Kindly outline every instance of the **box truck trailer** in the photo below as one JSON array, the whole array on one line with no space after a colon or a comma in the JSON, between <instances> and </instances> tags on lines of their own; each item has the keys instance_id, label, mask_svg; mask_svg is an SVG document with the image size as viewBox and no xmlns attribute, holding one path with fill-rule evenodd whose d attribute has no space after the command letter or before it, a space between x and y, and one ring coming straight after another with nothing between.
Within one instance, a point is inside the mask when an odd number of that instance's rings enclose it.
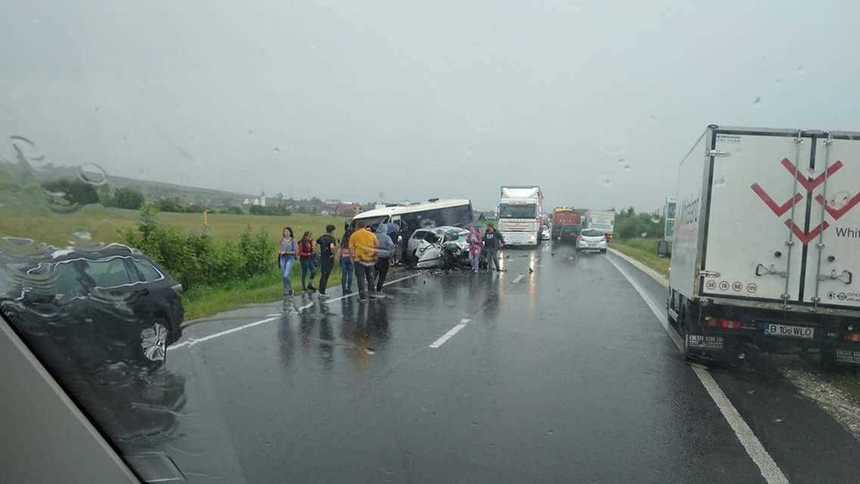
<instances>
[{"instance_id":1,"label":"box truck trailer","mask_svg":"<svg viewBox=\"0 0 860 484\"><path fill-rule=\"evenodd\" d=\"M860 365L860 281L853 278L860 273L860 165L860 133L723 127L710 125L680 163L667 305L670 322L680 330L689 357L720 360L744 357L751 351L820 353L823 362Z\"/></svg>"}]
</instances>

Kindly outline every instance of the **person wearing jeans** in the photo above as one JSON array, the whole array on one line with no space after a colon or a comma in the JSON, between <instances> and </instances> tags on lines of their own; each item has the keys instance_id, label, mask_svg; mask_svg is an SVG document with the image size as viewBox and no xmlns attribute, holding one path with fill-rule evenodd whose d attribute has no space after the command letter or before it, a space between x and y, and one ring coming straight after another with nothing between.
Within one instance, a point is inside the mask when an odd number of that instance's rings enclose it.
<instances>
[{"instance_id":1,"label":"person wearing jeans","mask_svg":"<svg viewBox=\"0 0 860 484\"><path fill-rule=\"evenodd\" d=\"M301 280L303 290L315 290L315 289L312 283L315 273L314 256L314 247L310 232L305 232L298 245L299 251L299 256L301 271ZM308 276L310 276L310 280L308 283Z\"/></svg>"},{"instance_id":2,"label":"person wearing jeans","mask_svg":"<svg viewBox=\"0 0 860 484\"><path fill-rule=\"evenodd\" d=\"M480 260L483 247L483 240L478 228L473 225L470 227L467 241L469 245L469 255L472 271L476 274L479 270Z\"/></svg>"},{"instance_id":3,"label":"person wearing jeans","mask_svg":"<svg viewBox=\"0 0 860 484\"><path fill-rule=\"evenodd\" d=\"M388 224L380 223L376 231L377 247L377 261L375 266L376 278L376 292L381 294L390 265L391 259L395 250L395 245L389 234L390 230Z\"/></svg>"},{"instance_id":4,"label":"person wearing jeans","mask_svg":"<svg viewBox=\"0 0 860 484\"><path fill-rule=\"evenodd\" d=\"M494 266L495 270L500 272L504 270L500 268L498 260L498 250L504 246L504 242L501 233L497 232L492 224L488 224L483 237L483 242L488 261L488 269L492 270L490 265Z\"/></svg>"},{"instance_id":5,"label":"person wearing jeans","mask_svg":"<svg viewBox=\"0 0 860 484\"><path fill-rule=\"evenodd\" d=\"M352 231L347 223L343 237L340 244L340 258L341 276L342 294L345 295L351 293L354 266L352 254L349 248L349 241Z\"/></svg>"},{"instance_id":6,"label":"person wearing jeans","mask_svg":"<svg viewBox=\"0 0 860 484\"><path fill-rule=\"evenodd\" d=\"M296 243L293 238L293 230L289 227L284 227L282 234L282 238L279 245L279 267L282 275L284 290L284 296L291 296L293 293L290 278L296 255L297 250Z\"/></svg>"},{"instance_id":7,"label":"person wearing jeans","mask_svg":"<svg viewBox=\"0 0 860 484\"><path fill-rule=\"evenodd\" d=\"M371 293L375 296L374 277L374 267L377 257L377 239L364 222L358 220L356 231L350 236L349 243L349 247L353 256L353 260L359 292L359 296L362 301L366 300Z\"/></svg>"}]
</instances>

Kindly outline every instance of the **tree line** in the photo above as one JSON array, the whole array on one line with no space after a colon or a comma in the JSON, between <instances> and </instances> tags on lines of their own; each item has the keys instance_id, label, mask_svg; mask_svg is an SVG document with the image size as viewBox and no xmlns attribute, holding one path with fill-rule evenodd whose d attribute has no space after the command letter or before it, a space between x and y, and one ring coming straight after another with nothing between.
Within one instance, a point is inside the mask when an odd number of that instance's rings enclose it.
<instances>
[{"instance_id":1,"label":"tree line","mask_svg":"<svg viewBox=\"0 0 860 484\"><path fill-rule=\"evenodd\" d=\"M81 205L100 204L106 207L112 207L133 210L138 210L149 204L160 212L189 213L201 213L207 210L211 212L242 215L246 212L239 206L222 207L213 209L197 203L190 203L178 197L163 197L149 201L140 190L130 187L113 188L107 185L96 186L76 178L62 178L54 180L43 182L42 187L47 191L58 194L71 203ZM292 212L284 206L251 206L247 212L257 215L288 216Z\"/></svg>"}]
</instances>

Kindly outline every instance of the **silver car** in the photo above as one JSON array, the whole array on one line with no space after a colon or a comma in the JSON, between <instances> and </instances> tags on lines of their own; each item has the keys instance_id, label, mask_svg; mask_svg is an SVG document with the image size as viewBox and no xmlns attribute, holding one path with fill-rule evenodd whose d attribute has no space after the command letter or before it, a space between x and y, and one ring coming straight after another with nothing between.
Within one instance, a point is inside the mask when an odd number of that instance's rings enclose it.
<instances>
[{"instance_id":1,"label":"silver car","mask_svg":"<svg viewBox=\"0 0 860 484\"><path fill-rule=\"evenodd\" d=\"M607 239L606 235L603 231L596 229L586 229L581 232L576 241L576 251L597 251L601 253L606 253L607 249Z\"/></svg>"}]
</instances>

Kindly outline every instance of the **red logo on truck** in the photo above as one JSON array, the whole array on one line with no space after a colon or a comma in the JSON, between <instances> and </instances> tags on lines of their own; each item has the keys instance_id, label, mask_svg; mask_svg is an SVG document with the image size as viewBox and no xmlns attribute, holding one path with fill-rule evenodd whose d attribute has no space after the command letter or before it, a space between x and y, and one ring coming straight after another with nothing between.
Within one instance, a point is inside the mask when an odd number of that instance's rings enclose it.
<instances>
[{"instance_id":1,"label":"red logo on truck","mask_svg":"<svg viewBox=\"0 0 860 484\"><path fill-rule=\"evenodd\" d=\"M806 190L807 196L811 197L813 192L826 181L825 180L840 170L845 164L840 160L829 166L826 171L815 178L804 176L790 160L784 158L780 163L797 181ZM803 194L797 193L791 198L780 204L774 200L758 183L753 183L750 188L777 217L781 217L804 198ZM829 205L827 200L820 194L814 197L819 204L823 205L825 210L834 220L838 220L860 202L860 192L846 201L843 206L837 208ZM817 237L830 226L827 221L823 221L806 233L790 219L784 222L788 229L805 245Z\"/></svg>"}]
</instances>

